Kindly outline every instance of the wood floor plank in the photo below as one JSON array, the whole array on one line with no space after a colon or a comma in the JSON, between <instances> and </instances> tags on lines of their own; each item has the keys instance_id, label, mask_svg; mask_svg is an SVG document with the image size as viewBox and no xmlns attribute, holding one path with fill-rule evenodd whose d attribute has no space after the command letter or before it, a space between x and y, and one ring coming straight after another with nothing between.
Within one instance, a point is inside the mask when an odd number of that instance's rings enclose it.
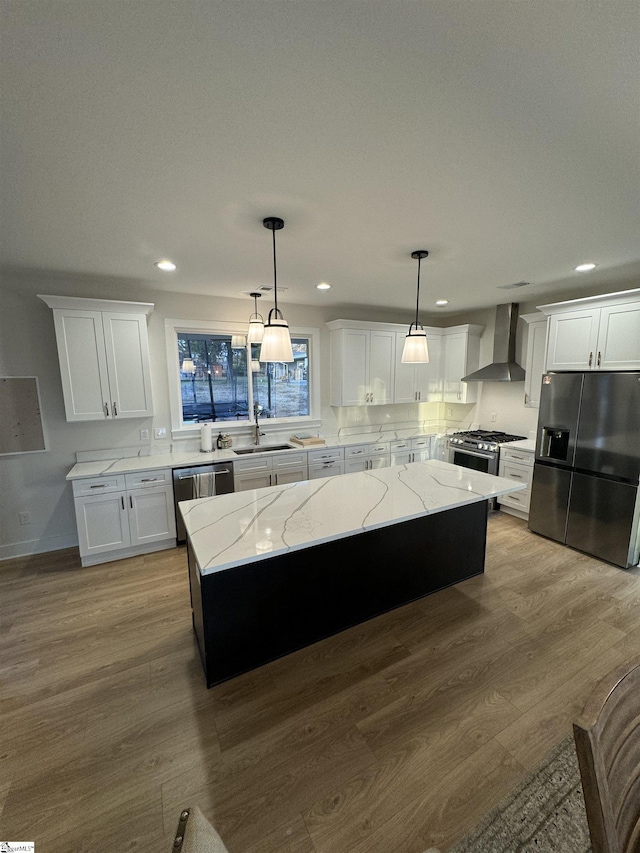
<instances>
[{"instance_id":1,"label":"wood floor plank","mask_svg":"<svg viewBox=\"0 0 640 853\"><path fill-rule=\"evenodd\" d=\"M190 802L198 804L217 825L231 853L418 853L435 842L444 852L567 733L576 710L599 676L640 650L640 629L634 616L640 604L640 570L623 571L532 534L521 520L497 513L489 519L486 573L379 617L207 691L192 633L185 549L176 549L82 569L76 549L0 562L0 761L0 811L4 835L36 840L36 849L80 853L119 849L150 853L170 848L179 810Z\"/></svg>"},{"instance_id":2,"label":"wood floor plank","mask_svg":"<svg viewBox=\"0 0 640 853\"><path fill-rule=\"evenodd\" d=\"M452 771L441 776L430 785L415 798L400 809L385 823L362 842L351 847L349 853L388 853L388 851L401 850L405 853L420 853L432 846L445 850L480 821L484 814L504 798L523 778L526 770L493 738ZM469 778L475 779L473 799L469 797Z\"/></svg>"}]
</instances>

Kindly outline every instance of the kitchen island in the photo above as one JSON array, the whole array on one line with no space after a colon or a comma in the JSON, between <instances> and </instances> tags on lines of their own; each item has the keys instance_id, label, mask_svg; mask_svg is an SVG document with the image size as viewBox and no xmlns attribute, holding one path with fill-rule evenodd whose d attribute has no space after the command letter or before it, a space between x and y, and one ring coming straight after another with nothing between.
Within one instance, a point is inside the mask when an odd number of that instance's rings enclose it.
<instances>
[{"instance_id":1,"label":"kitchen island","mask_svg":"<svg viewBox=\"0 0 640 853\"><path fill-rule=\"evenodd\" d=\"M435 460L418 463L183 502L179 504L186 526L193 626L209 687L396 607L484 571L488 499L525 487L511 481Z\"/></svg>"}]
</instances>

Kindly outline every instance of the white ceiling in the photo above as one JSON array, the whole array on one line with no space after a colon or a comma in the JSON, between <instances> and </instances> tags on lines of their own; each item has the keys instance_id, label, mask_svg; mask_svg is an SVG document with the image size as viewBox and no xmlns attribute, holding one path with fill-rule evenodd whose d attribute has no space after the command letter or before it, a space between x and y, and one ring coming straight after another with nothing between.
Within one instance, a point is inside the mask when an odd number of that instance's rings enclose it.
<instances>
[{"instance_id":1,"label":"white ceiling","mask_svg":"<svg viewBox=\"0 0 640 853\"><path fill-rule=\"evenodd\" d=\"M409 252L426 247L431 255L423 264L423 310L431 313L435 298L448 298L451 312L537 298L589 285L608 292L640 285L640 222L639 67L640 5L634 0L180 0L4 0L1 6L3 38L4 137L2 147L3 263L10 268L52 270L136 280L156 289L232 296L272 282L271 235L260 223L265 215L281 216L287 224L277 235L279 284L286 288L281 301L317 305L360 304L414 308L416 265ZM166 275L152 265L161 256L175 260L179 270ZM588 259L600 264L594 272L580 275L572 267ZM499 288L522 280L531 284L517 291ZM326 294L314 289L321 280L334 285Z\"/></svg>"}]
</instances>

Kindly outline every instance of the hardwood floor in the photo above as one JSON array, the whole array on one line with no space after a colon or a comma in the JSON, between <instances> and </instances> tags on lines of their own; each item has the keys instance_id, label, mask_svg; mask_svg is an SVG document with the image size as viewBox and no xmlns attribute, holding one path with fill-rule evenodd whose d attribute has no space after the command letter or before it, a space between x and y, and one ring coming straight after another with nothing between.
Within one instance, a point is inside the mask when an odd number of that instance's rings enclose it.
<instances>
[{"instance_id":1,"label":"hardwood floor","mask_svg":"<svg viewBox=\"0 0 640 853\"><path fill-rule=\"evenodd\" d=\"M192 639L185 550L177 549L82 570L75 551L58 552L0 563L0 837L36 841L36 850L58 853L169 850L180 807L196 803L212 821L233 853L420 853L433 844L444 850L463 835L567 734L593 684L621 662L640 654L640 580L638 569L625 572L531 534L520 520L499 514L490 518L486 573L370 621L208 691Z\"/></svg>"}]
</instances>

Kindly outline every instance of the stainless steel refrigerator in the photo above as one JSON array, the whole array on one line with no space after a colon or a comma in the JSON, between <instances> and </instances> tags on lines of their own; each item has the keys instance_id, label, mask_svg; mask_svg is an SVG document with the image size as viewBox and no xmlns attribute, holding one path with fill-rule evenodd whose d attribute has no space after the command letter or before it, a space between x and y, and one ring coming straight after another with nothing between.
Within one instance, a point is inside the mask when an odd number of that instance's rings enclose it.
<instances>
[{"instance_id":1,"label":"stainless steel refrigerator","mask_svg":"<svg viewBox=\"0 0 640 853\"><path fill-rule=\"evenodd\" d=\"M640 481L640 372L609 372L591 371L582 373L550 373L543 376L529 519L529 527L532 531L624 568L637 564L640 557L639 521L640 517L639 485Z\"/></svg>"}]
</instances>

